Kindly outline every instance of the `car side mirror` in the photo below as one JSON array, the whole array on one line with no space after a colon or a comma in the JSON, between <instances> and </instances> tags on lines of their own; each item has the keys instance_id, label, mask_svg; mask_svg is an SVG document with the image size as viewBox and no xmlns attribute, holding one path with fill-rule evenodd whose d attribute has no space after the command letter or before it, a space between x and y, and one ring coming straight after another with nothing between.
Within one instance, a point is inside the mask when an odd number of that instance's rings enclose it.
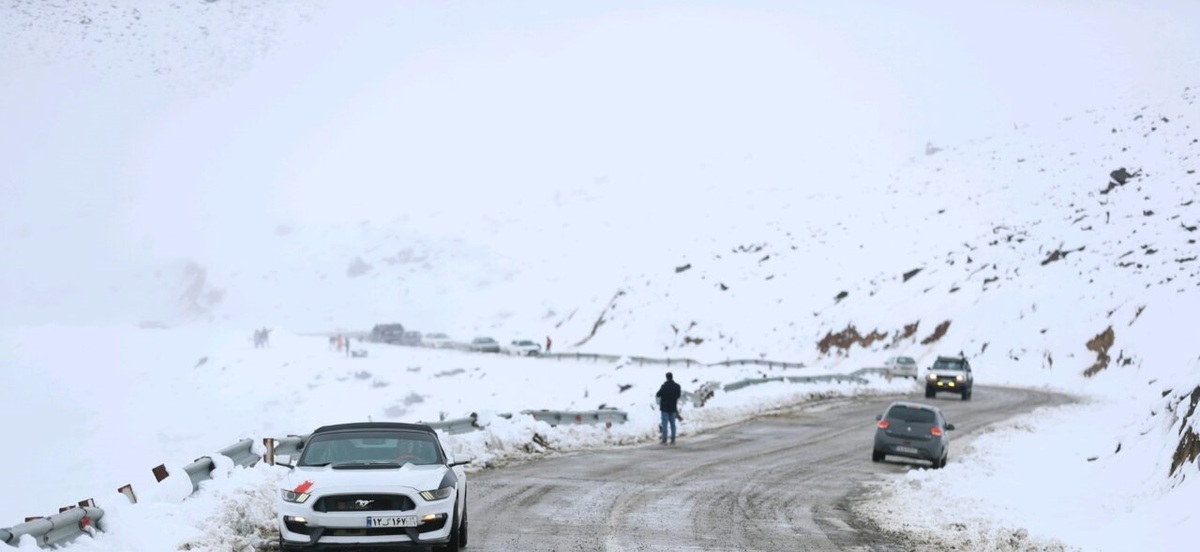
<instances>
[{"instance_id":1,"label":"car side mirror","mask_svg":"<svg viewBox=\"0 0 1200 552\"><path fill-rule=\"evenodd\" d=\"M453 467L468 464L474 461L474 456L470 455L458 454L460 455L454 455L450 460L449 467Z\"/></svg>"},{"instance_id":2,"label":"car side mirror","mask_svg":"<svg viewBox=\"0 0 1200 552\"><path fill-rule=\"evenodd\" d=\"M954 430L955 428L954 424L947 423L945 427L946 430Z\"/></svg>"},{"instance_id":3,"label":"car side mirror","mask_svg":"<svg viewBox=\"0 0 1200 552\"><path fill-rule=\"evenodd\" d=\"M877 414L875 418L877 422L878 421L882 420L882 414Z\"/></svg>"}]
</instances>

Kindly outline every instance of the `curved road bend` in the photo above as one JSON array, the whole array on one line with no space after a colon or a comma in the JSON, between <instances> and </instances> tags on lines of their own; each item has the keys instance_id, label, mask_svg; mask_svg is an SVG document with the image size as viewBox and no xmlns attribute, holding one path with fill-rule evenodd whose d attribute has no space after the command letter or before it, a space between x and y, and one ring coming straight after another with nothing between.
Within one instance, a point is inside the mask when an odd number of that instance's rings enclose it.
<instances>
[{"instance_id":1,"label":"curved road bend","mask_svg":"<svg viewBox=\"0 0 1200 552\"><path fill-rule=\"evenodd\" d=\"M478 552L630 552L751 551L762 552L904 550L904 545L865 529L838 505L862 483L886 474L898 474L923 463L871 463L870 454L876 414L897 398L926 401L919 392L910 396L839 399L806 404L766 417L701 434L682 436L675 447L653 444L564 455L472 474L469 499L470 517L469 551ZM1041 407L1068 403L1069 397L1038 391L980 386L970 402L946 394L933 400L957 428L952 434L950 462L954 462L963 439L985 426Z\"/></svg>"}]
</instances>

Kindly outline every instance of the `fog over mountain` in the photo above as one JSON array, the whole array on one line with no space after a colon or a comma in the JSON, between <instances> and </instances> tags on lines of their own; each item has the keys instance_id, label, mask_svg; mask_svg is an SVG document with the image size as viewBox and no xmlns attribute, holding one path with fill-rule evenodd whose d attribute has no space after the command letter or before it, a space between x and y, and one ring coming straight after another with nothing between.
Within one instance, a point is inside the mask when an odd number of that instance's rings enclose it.
<instances>
[{"instance_id":1,"label":"fog over mountain","mask_svg":"<svg viewBox=\"0 0 1200 552\"><path fill-rule=\"evenodd\" d=\"M779 4L565 6L551 3L507 6L260 2L12 2L4 7L3 83L0 140L8 162L1 164L4 323L285 323L298 329L358 328L382 319L401 319L423 327L489 327L517 317L527 324L549 319L613 294L625 278L679 265L711 244L723 250L782 231L807 244L822 238L803 222L835 208L847 225L866 211L888 211L886 190L919 191L895 179L906 161L934 147L959 145L1150 94L1160 98L1182 91L1195 48L1186 23L1196 9L1179 3L1041 3L979 8L937 2L918 12L864 1L801 9ZM544 289L544 298L532 305L511 287ZM613 282L599 290L571 285L598 275ZM471 305L453 304L465 292Z\"/></svg>"}]
</instances>

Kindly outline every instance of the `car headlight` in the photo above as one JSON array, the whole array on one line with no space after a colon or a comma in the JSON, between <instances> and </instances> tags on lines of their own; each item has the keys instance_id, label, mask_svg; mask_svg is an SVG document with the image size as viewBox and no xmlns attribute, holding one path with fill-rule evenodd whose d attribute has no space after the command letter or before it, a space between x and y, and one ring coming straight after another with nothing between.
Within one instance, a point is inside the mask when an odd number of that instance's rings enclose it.
<instances>
[{"instance_id":1,"label":"car headlight","mask_svg":"<svg viewBox=\"0 0 1200 552\"><path fill-rule=\"evenodd\" d=\"M960 381L959 382L963 381L963 376L961 375L957 375L956 377L956 381Z\"/></svg>"},{"instance_id":2,"label":"car headlight","mask_svg":"<svg viewBox=\"0 0 1200 552\"><path fill-rule=\"evenodd\" d=\"M290 490L285 489L281 489L281 497L285 502L302 504L306 502L310 496L310 494L306 492L300 493Z\"/></svg>"},{"instance_id":3,"label":"car headlight","mask_svg":"<svg viewBox=\"0 0 1200 552\"><path fill-rule=\"evenodd\" d=\"M420 496L427 501L433 501L440 500L450 497L454 490L454 487L448 486L449 487L444 487L434 490L421 491Z\"/></svg>"},{"instance_id":4,"label":"car headlight","mask_svg":"<svg viewBox=\"0 0 1200 552\"><path fill-rule=\"evenodd\" d=\"M934 380L936 379L936 375L934 373L930 373L928 374L927 375L927 379Z\"/></svg>"}]
</instances>

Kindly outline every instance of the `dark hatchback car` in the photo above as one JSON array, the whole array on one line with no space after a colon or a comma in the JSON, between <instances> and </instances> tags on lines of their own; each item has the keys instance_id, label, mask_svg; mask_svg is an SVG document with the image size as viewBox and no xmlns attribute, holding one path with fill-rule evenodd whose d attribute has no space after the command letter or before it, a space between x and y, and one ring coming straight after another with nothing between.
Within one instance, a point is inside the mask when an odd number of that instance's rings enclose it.
<instances>
[{"instance_id":1,"label":"dark hatchback car","mask_svg":"<svg viewBox=\"0 0 1200 552\"><path fill-rule=\"evenodd\" d=\"M888 455L929 461L934 469L946 466L948 457L949 437L947 432L954 429L954 425L947 423L940 409L924 404L901 401L897 401L888 406L884 413L876 417L878 422L875 434L872 461L877 462L883 461Z\"/></svg>"}]
</instances>

